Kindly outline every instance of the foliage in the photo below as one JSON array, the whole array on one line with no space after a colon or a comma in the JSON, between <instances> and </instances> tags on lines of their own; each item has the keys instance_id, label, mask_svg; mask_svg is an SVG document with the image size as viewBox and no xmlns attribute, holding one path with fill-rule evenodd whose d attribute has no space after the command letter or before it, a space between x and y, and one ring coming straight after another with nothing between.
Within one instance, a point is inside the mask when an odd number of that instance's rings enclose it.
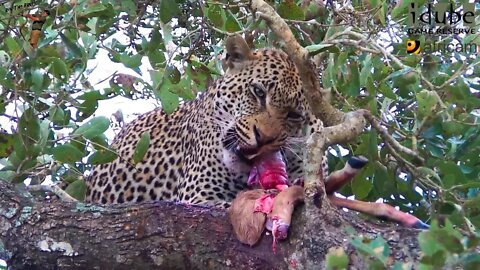
<instances>
[{"instance_id":1,"label":"foliage","mask_svg":"<svg viewBox=\"0 0 480 270\"><path fill-rule=\"evenodd\" d=\"M156 97L166 112L173 112L181 102L192 99L221 73L221 47L226 34L235 32L244 33L249 43L257 47L276 46L283 44L272 33L265 22L249 12L248 1L208 1L180 0L132 1L82 0L60 1L34 1L22 0L0 5L0 120L13 126L13 130L0 129L0 179L18 183L28 179L34 184L42 183L48 175L54 183L62 181L70 185L67 191L82 199L82 180L92 165L111 161L117 157L104 133L111 124L108 118L95 116L100 101L120 96L132 99ZM442 256L447 263L451 249L428 250L428 245L439 231L448 235L463 253L477 244L480 221L480 136L479 61L475 53L461 51L424 53L425 48L434 44L480 45L478 34L456 35L408 34L408 5L414 2L420 6L426 1L401 0L394 5L389 1L369 0L352 0L346 5L321 5L320 1L269 1L290 26L299 42L309 50L318 66L323 86L332 92L332 101L337 108L346 111L364 108L370 111L392 139L416 154L398 150L374 126L351 144L331 147L329 157L330 169L341 168L350 155L365 155L371 163L341 194L369 201L380 199L426 220L433 218L448 219L451 223L443 228L436 227L420 236L425 255L422 264L428 265L428 256ZM96 71L87 65L102 51L107 51L111 62L120 63L137 74L136 76L118 73L108 76L109 87L94 86L90 78ZM26 12L35 13L34 8L49 9L52 14L43 25L43 37L35 50L29 45L31 21L19 15ZM406 53L407 40L418 40L422 48L419 54ZM137 147L135 162L142 157L149 142L148 133ZM373 241L365 246L359 240L351 242L364 253L382 243ZM373 254L383 265L386 254ZM478 261L477 257L465 254L464 260ZM13 3L18 6L11 12L4 6ZM461 228L464 236L457 234L451 225ZM147 74L140 67L146 65L150 70ZM118 32L129 40L122 42ZM34 3L26 7L19 6L26 3Z\"/></svg>"},{"instance_id":2,"label":"foliage","mask_svg":"<svg viewBox=\"0 0 480 270\"><path fill-rule=\"evenodd\" d=\"M450 221L446 220L444 226L441 228L436 220L432 222L432 228L428 231L421 232L418 237L421 251L420 258L420 262L415 269L429 270L432 269L478 269L480 266L480 255L478 251L479 234L467 236L465 236L457 229L455 229ZM394 270L412 269L412 262L403 262L395 261L391 254L388 242L380 236L373 239L365 236L358 236L352 228L348 228L347 231L350 235L350 244L354 246L357 254L364 257L368 263L368 269L396 269ZM349 259L343 248L334 248L330 249L326 257L326 268L339 270L348 268Z\"/></svg>"}]
</instances>

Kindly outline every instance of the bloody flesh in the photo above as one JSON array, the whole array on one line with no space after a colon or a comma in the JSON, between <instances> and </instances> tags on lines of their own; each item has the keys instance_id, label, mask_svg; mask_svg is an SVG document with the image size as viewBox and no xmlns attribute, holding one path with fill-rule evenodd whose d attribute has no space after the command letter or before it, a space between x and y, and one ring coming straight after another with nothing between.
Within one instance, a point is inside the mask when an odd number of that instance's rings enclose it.
<instances>
[{"instance_id":1,"label":"bloody flesh","mask_svg":"<svg viewBox=\"0 0 480 270\"><path fill-rule=\"evenodd\" d=\"M286 166L281 153L278 151L273 153L265 155L256 160L253 166L248 179L248 185L251 186L260 185L261 188L266 190L271 189L276 189L281 191L288 187L288 175L286 171Z\"/></svg>"}]
</instances>

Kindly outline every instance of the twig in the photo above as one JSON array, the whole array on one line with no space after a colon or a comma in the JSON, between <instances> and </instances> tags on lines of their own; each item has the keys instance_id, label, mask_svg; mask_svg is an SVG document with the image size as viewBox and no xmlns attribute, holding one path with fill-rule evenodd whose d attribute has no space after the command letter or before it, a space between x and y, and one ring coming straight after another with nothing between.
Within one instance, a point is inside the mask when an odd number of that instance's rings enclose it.
<instances>
[{"instance_id":1,"label":"twig","mask_svg":"<svg viewBox=\"0 0 480 270\"><path fill-rule=\"evenodd\" d=\"M320 27L331 27L340 26L351 25L347 23L331 24L322 24L318 22L314 19L308 20L306 21L302 20L284 19L287 23L291 23L302 24L312 25Z\"/></svg>"},{"instance_id":2,"label":"twig","mask_svg":"<svg viewBox=\"0 0 480 270\"><path fill-rule=\"evenodd\" d=\"M35 192L40 192L38 191L45 192L50 192L56 195L61 201L66 202L78 202L78 200L74 198L67 193L56 185L30 185L32 186L27 186L27 190Z\"/></svg>"},{"instance_id":3,"label":"twig","mask_svg":"<svg viewBox=\"0 0 480 270\"><path fill-rule=\"evenodd\" d=\"M425 161L418 153L402 145L396 140L391 136L385 128L381 126L377 119L369 112L367 112L364 116L370 123L379 133L383 140L390 145L391 145L394 150L398 152L406 154L413 157L414 158L419 161L423 164Z\"/></svg>"}]
</instances>

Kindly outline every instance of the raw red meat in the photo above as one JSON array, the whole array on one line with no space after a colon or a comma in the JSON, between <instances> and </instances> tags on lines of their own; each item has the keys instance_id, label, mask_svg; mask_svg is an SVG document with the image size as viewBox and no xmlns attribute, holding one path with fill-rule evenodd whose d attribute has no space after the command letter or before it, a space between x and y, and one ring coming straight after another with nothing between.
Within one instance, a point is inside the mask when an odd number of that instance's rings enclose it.
<instances>
[{"instance_id":1,"label":"raw red meat","mask_svg":"<svg viewBox=\"0 0 480 270\"><path fill-rule=\"evenodd\" d=\"M261 188L266 190L271 189L276 189L280 191L285 190L288 186L288 175L286 171L286 165L280 152L278 151L273 153L265 155L261 157L256 160L248 178L248 185L251 186L260 185Z\"/></svg>"}]
</instances>

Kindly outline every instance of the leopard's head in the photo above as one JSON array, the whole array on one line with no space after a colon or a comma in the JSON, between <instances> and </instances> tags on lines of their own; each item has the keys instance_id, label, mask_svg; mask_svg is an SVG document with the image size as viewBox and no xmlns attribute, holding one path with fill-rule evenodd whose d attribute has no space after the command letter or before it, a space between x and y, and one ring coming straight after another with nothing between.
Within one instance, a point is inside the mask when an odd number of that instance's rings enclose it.
<instances>
[{"instance_id":1,"label":"leopard's head","mask_svg":"<svg viewBox=\"0 0 480 270\"><path fill-rule=\"evenodd\" d=\"M225 149L232 151L250 161L258 156L275 151L286 145L290 139L300 135L308 119L308 106L302 90L302 83L295 64L284 52L274 49L263 49L256 51L251 50L243 38L237 35L226 39L226 57L223 65L227 67L224 78L217 83L215 98L215 107L217 118L223 120L226 127L223 136L223 145Z\"/></svg>"}]
</instances>

